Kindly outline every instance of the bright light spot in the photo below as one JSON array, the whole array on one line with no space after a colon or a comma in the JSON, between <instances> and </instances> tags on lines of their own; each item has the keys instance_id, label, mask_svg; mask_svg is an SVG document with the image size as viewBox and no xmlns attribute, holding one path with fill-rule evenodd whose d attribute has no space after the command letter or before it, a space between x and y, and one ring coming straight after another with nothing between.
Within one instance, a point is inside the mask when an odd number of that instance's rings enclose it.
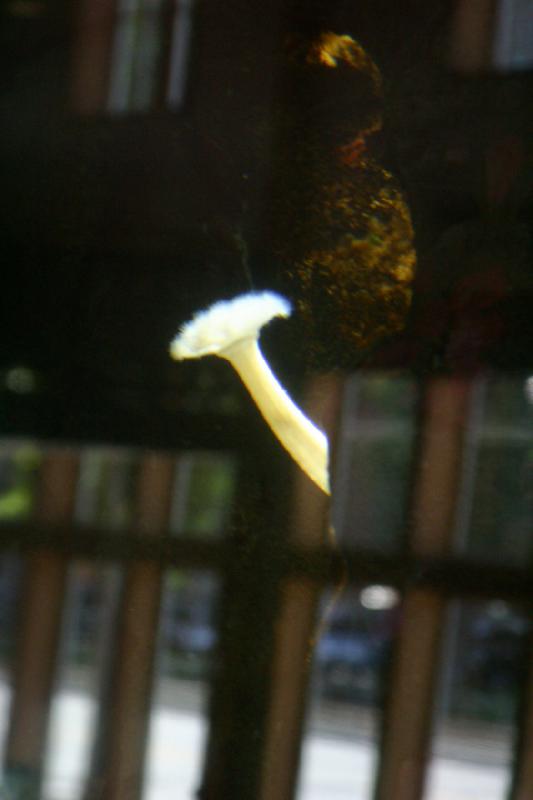
<instances>
[{"instance_id":1,"label":"bright light spot","mask_svg":"<svg viewBox=\"0 0 533 800\"><path fill-rule=\"evenodd\" d=\"M488 613L493 619L497 619L501 620L506 618L510 616L510 608L505 602L501 601L494 601L489 603L487 609Z\"/></svg>"},{"instance_id":2,"label":"bright light spot","mask_svg":"<svg viewBox=\"0 0 533 800\"><path fill-rule=\"evenodd\" d=\"M399 600L399 593L391 587L380 585L371 585L362 590L360 594L360 601L363 607L372 610L386 610L392 608L398 604Z\"/></svg>"},{"instance_id":3,"label":"bright light spot","mask_svg":"<svg viewBox=\"0 0 533 800\"><path fill-rule=\"evenodd\" d=\"M11 391L17 394L29 394L36 390L36 376L34 371L29 368L22 366L17 366L8 370L5 376L5 386Z\"/></svg>"},{"instance_id":4,"label":"bright light spot","mask_svg":"<svg viewBox=\"0 0 533 800\"><path fill-rule=\"evenodd\" d=\"M524 390L527 398L529 402L533 404L533 376L531 376L526 379L524 386Z\"/></svg>"}]
</instances>

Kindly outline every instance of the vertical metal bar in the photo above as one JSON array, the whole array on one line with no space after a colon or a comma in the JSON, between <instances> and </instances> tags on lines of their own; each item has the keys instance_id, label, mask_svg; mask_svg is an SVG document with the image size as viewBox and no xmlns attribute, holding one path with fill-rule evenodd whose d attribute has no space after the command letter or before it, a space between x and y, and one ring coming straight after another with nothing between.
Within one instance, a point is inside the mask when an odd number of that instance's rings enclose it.
<instances>
[{"instance_id":1,"label":"vertical metal bar","mask_svg":"<svg viewBox=\"0 0 533 800\"><path fill-rule=\"evenodd\" d=\"M286 492L288 458L266 430L261 427L254 431L250 430L249 452L242 452L237 485L235 512L228 539L228 557L224 570L219 615L219 639L217 653L217 668L214 673L209 704L209 731L205 753L202 780L197 796L203 800L217 800L228 797L243 800L258 800L258 788L270 691L272 639L277 612L283 548L286 542Z\"/></svg>"},{"instance_id":2,"label":"vertical metal bar","mask_svg":"<svg viewBox=\"0 0 533 800\"><path fill-rule=\"evenodd\" d=\"M6 783L26 798L38 797L42 770L42 765L60 635L67 569L67 558L43 549L29 555L21 601L21 617L13 681L13 698L11 706L6 753ZM74 507L78 473L79 456L77 451L66 448L53 448L48 451L42 464L35 513L36 520L51 526L71 521Z\"/></svg>"},{"instance_id":3,"label":"vertical metal bar","mask_svg":"<svg viewBox=\"0 0 533 800\"><path fill-rule=\"evenodd\" d=\"M137 562L128 567L121 602L120 617L114 656L99 721L91 774L86 792L87 799L97 796L103 800L133 800L141 796L149 715L154 659L161 594L162 568L157 562ZM158 536L167 530L172 494L175 461L169 456L150 452L143 459L140 470L138 489L136 527L148 536Z\"/></svg>"},{"instance_id":4,"label":"vertical metal bar","mask_svg":"<svg viewBox=\"0 0 533 800\"><path fill-rule=\"evenodd\" d=\"M438 593L430 589L412 589L406 593L403 605L403 619L388 694L388 704L383 722L381 755L375 800L422 800L433 717L441 638L445 620L446 603ZM469 379L438 377L428 380L424 389L420 442L412 508L411 549L418 556L440 556L449 552L453 544L457 500L460 484L463 447L471 384Z\"/></svg>"},{"instance_id":5,"label":"vertical metal bar","mask_svg":"<svg viewBox=\"0 0 533 800\"><path fill-rule=\"evenodd\" d=\"M448 554L454 545L456 512L460 486L465 439L469 418L470 402L474 380L469 378L455 377L437 377L429 380L424 389L422 416L422 426L413 504L410 543L413 553L419 556L435 557Z\"/></svg>"},{"instance_id":6,"label":"vertical metal bar","mask_svg":"<svg viewBox=\"0 0 533 800\"><path fill-rule=\"evenodd\" d=\"M321 590L320 586L308 580L287 578L282 587L280 614L276 625L273 658L273 675L259 793L260 800L289 800L294 794L298 773L311 658L317 624L316 613ZM303 548L315 548L325 543L328 528L329 498L312 484L301 472L295 472L293 508L289 526L291 544ZM342 378L332 374L318 376L308 385L306 409L312 419L319 420L320 426L328 432L330 443L334 440L338 422L343 384Z\"/></svg>"},{"instance_id":7,"label":"vertical metal bar","mask_svg":"<svg viewBox=\"0 0 533 800\"><path fill-rule=\"evenodd\" d=\"M304 719L313 636L316 626L316 611L320 591L320 587L308 580L288 580L283 587L280 613L275 636L274 667L265 747L262 766L260 800L288 800L293 796L298 773L303 723Z\"/></svg>"}]
</instances>

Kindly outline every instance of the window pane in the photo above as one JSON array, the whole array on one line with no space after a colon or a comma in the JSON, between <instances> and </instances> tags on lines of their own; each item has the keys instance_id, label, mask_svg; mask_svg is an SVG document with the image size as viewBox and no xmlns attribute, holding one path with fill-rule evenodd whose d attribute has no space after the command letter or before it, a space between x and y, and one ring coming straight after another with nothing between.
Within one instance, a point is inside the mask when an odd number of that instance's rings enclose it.
<instances>
[{"instance_id":1,"label":"window pane","mask_svg":"<svg viewBox=\"0 0 533 800\"><path fill-rule=\"evenodd\" d=\"M111 78L108 105L110 111L118 112L131 110L140 111L149 108L157 92L158 71L163 41L162 0L122 0L118 12L112 56Z\"/></svg>"},{"instance_id":2,"label":"window pane","mask_svg":"<svg viewBox=\"0 0 533 800\"><path fill-rule=\"evenodd\" d=\"M97 526L116 529L124 528L132 524L135 507L136 480L139 463L139 453L135 450L113 448L95 447L85 449L82 453L75 516L77 521L83 525Z\"/></svg>"},{"instance_id":3,"label":"window pane","mask_svg":"<svg viewBox=\"0 0 533 800\"><path fill-rule=\"evenodd\" d=\"M90 765L99 697L100 682L111 648L118 605L121 581L119 568L111 566L103 566L89 562L76 562L70 566L64 610L61 655L55 693L52 701L47 756L45 764L43 797L49 800L75 800L82 798Z\"/></svg>"},{"instance_id":4,"label":"window pane","mask_svg":"<svg viewBox=\"0 0 533 800\"><path fill-rule=\"evenodd\" d=\"M157 3L152 2L143 12L139 21L137 36L138 36L134 59L132 65L132 78L130 96L130 109L137 111L148 110L156 98L158 87L158 77L163 39L163 33L161 11Z\"/></svg>"},{"instance_id":5,"label":"window pane","mask_svg":"<svg viewBox=\"0 0 533 800\"><path fill-rule=\"evenodd\" d=\"M0 522L28 519L31 515L34 505L39 467L42 459L42 451L32 442L12 440L5 440L0 443ZM19 598L24 567L21 557L17 554L5 552L0 555L0 758L5 749L11 692L12 672L17 633L17 624L20 607Z\"/></svg>"},{"instance_id":6,"label":"window pane","mask_svg":"<svg viewBox=\"0 0 533 800\"><path fill-rule=\"evenodd\" d=\"M493 55L495 66L503 71L514 70L529 70L533 64L533 15L530 0L500 0L497 4L497 15L493 49Z\"/></svg>"},{"instance_id":7,"label":"window pane","mask_svg":"<svg viewBox=\"0 0 533 800\"><path fill-rule=\"evenodd\" d=\"M172 33L167 93L167 101L169 108L177 109L182 105L185 93L187 76L192 23L192 12L193 0L175 0L175 12Z\"/></svg>"},{"instance_id":8,"label":"window pane","mask_svg":"<svg viewBox=\"0 0 533 800\"><path fill-rule=\"evenodd\" d=\"M379 719L379 706L383 680L388 668L392 643L399 611L399 596L392 588L384 586L367 586L360 590L352 589L345 591L328 612L329 596L323 604L324 628L315 647L310 695L310 712L306 726L298 796L298 800L322 800L333 797L343 800L367 800L371 797L377 758L377 738Z\"/></svg>"},{"instance_id":9,"label":"window pane","mask_svg":"<svg viewBox=\"0 0 533 800\"><path fill-rule=\"evenodd\" d=\"M198 452L183 454L179 457L176 470L174 494L170 526L172 531L178 535L184 533L202 537L218 536L222 534L229 519L236 478L236 463L233 457L216 453Z\"/></svg>"},{"instance_id":10,"label":"window pane","mask_svg":"<svg viewBox=\"0 0 533 800\"><path fill-rule=\"evenodd\" d=\"M16 640L19 603L23 566L20 557L4 553L0 558L0 759L3 755L5 746L11 693L12 671Z\"/></svg>"},{"instance_id":11,"label":"window pane","mask_svg":"<svg viewBox=\"0 0 533 800\"><path fill-rule=\"evenodd\" d=\"M403 532L406 517L411 465L414 441L414 412L416 393L416 385L413 379L400 375L378 373L353 377L347 383L340 434L339 455L336 467L333 518L339 540L351 546L377 547L387 549L394 548Z\"/></svg>"},{"instance_id":12,"label":"window pane","mask_svg":"<svg viewBox=\"0 0 533 800\"><path fill-rule=\"evenodd\" d=\"M505 603L498 601L486 604L476 603L457 603L453 605L450 614L440 690L440 715L433 742L433 760L430 768L427 800L469 800L480 796L485 800L504 800L509 787L513 737L512 725L515 718L522 671L525 667L528 620L524 615Z\"/></svg>"},{"instance_id":13,"label":"window pane","mask_svg":"<svg viewBox=\"0 0 533 800\"><path fill-rule=\"evenodd\" d=\"M151 717L144 799L151 800L190 800L199 786L206 731L205 710L208 682L214 663L216 642L215 615L219 583L208 573L185 573L174 569L166 575L160 624L159 657Z\"/></svg>"},{"instance_id":14,"label":"window pane","mask_svg":"<svg viewBox=\"0 0 533 800\"><path fill-rule=\"evenodd\" d=\"M467 551L484 560L504 560L519 564L529 557L531 550L531 531L533 520L533 403L530 398L528 376L512 377L501 376L490 378L482 388L481 422L473 427L473 477L470 490L467 484L464 488L465 502L469 515Z\"/></svg>"}]
</instances>

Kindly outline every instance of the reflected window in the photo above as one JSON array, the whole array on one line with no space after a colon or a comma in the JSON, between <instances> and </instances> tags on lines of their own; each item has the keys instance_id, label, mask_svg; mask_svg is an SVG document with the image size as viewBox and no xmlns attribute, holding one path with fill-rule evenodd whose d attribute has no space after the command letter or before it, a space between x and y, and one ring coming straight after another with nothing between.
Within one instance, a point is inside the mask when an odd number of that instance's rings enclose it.
<instances>
[{"instance_id":1,"label":"reflected window","mask_svg":"<svg viewBox=\"0 0 533 800\"><path fill-rule=\"evenodd\" d=\"M62 798L66 800L81 800L89 772L96 728L101 681L112 649L121 587L120 569L115 565L100 565L86 561L70 564L62 623L62 648L56 686L52 701L44 776L43 797L47 800Z\"/></svg>"},{"instance_id":2,"label":"reflected window","mask_svg":"<svg viewBox=\"0 0 533 800\"><path fill-rule=\"evenodd\" d=\"M511 72L531 69L533 62L533 12L530 0L498 0L494 3L475 0L460 0L455 6L452 28L451 55L453 65L462 71L470 72L488 68L500 72Z\"/></svg>"},{"instance_id":3,"label":"reflected window","mask_svg":"<svg viewBox=\"0 0 533 800\"><path fill-rule=\"evenodd\" d=\"M215 658L216 635L215 616L218 599L218 580L209 573L172 570L167 572L164 583L162 607L160 619L157 670L149 734L144 799L149 800L163 800L170 797L187 799L194 796L200 782L207 727L205 712L209 679Z\"/></svg>"},{"instance_id":4,"label":"reflected window","mask_svg":"<svg viewBox=\"0 0 533 800\"><path fill-rule=\"evenodd\" d=\"M72 104L78 113L91 114L107 111L112 114L139 113L165 109L176 110L182 106L186 94L192 27L193 0L105 0L95 3L90 0L83 0L77 16L72 58Z\"/></svg>"},{"instance_id":5,"label":"reflected window","mask_svg":"<svg viewBox=\"0 0 533 800\"><path fill-rule=\"evenodd\" d=\"M162 105L171 108L180 108L184 98L190 34L192 0L177 0L173 4L163 0L119 0L116 17L116 27L113 41L108 102L108 110L115 113L148 111Z\"/></svg>"},{"instance_id":6,"label":"reflected window","mask_svg":"<svg viewBox=\"0 0 533 800\"><path fill-rule=\"evenodd\" d=\"M400 374L368 373L351 377L347 383L343 405L338 460L336 464L333 519L339 541L346 545L390 549L397 547L403 532L406 517L415 431L415 405L417 388L414 379Z\"/></svg>"},{"instance_id":7,"label":"reflected window","mask_svg":"<svg viewBox=\"0 0 533 800\"><path fill-rule=\"evenodd\" d=\"M234 458L223 454L204 452L181 453L177 461L170 525L171 531L177 535L186 534L201 537L215 537L222 534L229 520L236 479L236 463Z\"/></svg>"},{"instance_id":8,"label":"reflected window","mask_svg":"<svg viewBox=\"0 0 533 800\"><path fill-rule=\"evenodd\" d=\"M170 531L175 535L191 535L201 537L215 537L222 534L228 522L237 478L236 459L228 454L204 451L180 453L176 458L169 525ZM118 530L136 526L136 496L141 458L140 451L130 448L90 447L84 450L81 457L75 516L78 524Z\"/></svg>"},{"instance_id":9,"label":"reflected window","mask_svg":"<svg viewBox=\"0 0 533 800\"><path fill-rule=\"evenodd\" d=\"M81 453L80 468L75 515L76 521L83 525L97 526L115 529L123 529L134 521L136 484L139 465L139 454L135 449L95 447L86 449Z\"/></svg>"},{"instance_id":10,"label":"reflected window","mask_svg":"<svg viewBox=\"0 0 533 800\"><path fill-rule=\"evenodd\" d=\"M496 26L493 48L493 58L496 68L504 71L532 69L533 63L533 9L530 0L501 0L497 3Z\"/></svg>"},{"instance_id":11,"label":"reflected window","mask_svg":"<svg viewBox=\"0 0 533 800\"><path fill-rule=\"evenodd\" d=\"M327 592L320 613L320 635L314 651L310 696L310 711L304 736L302 763L297 800L321 800L327 796L342 799L371 797L377 758L377 742L383 681L388 672L393 640L399 619L400 596L392 587L375 585L347 590L336 600Z\"/></svg>"},{"instance_id":12,"label":"reflected window","mask_svg":"<svg viewBox=\"0 0 533 800\"><path fill-rule=\"evenodd\" d=\"M526 639L531 625L523 613L502 601L493 601L488 603L457 602L452 605L450 612L440 690L440 713L433 742L433 757L429 773L428 800L438 800L449 797L460 798L473 796L472 792L486 800L505 800L511 776L513 728L527 657Z\"/></svg>"},{"instance_id":13,"label":"reflected window","mask_svg":"<svg viewBox=\"0 0 533 800\"><path fill-rule=\"evenodd\" d=\"M4 553L0 557L0 758L3 758L6 741L9 703L11 698L12 688L12 671L17 633L17 612L23 572L23 564L20 556Z\"/></svg>"},{"instance_id":14,"label":"reflected window","mask_svg":"<svg viewBox=\"0 0 533 800\"><path fill-rule=\"evenodd\" d=\"M477 377L473 382L465 428L460 481L455 518L457 550L485 560L504 559L510 563L520 564L531 555L530 533L533 520L533 395L531 375L494 375ZM400 546L407 519L417 420L417 388L415 379L401 375L371 373L354 376L347 382L343 407L338 458L336 466L333 518L339 540L343 545L393 550Z\"/></svg>"},{"instance_id":15,"label":"reflected window","mask_svg":"<svg viewBox=\"0 0 533 800\"><path fill-rule=\"evenodd\" d=\"M0 523L28 520L34 510L38 473L42 458L42 450L31 442L8 440L0 443ZM3 552L0 557L0 757L3 754L6 742L9 703L11 695L12 672L17 636L17 626L20 594L24 569L24 562L19 553Z\"/></svg>"},{"instance_id":16,"label":"reflected window","mask_svg":"<svg viewBox=\"0 0 533 800\"><path fill-rule=\"evenodd\" d=\"M474 397L466 449L460 514L459 523L466 533L466 551L484 560L503 560L520 565L531 553L531 528L533 521L533 405L531 401L529 376L514 376L493 376L486 379L479 379Z\"/></svg>"}]
</instances>

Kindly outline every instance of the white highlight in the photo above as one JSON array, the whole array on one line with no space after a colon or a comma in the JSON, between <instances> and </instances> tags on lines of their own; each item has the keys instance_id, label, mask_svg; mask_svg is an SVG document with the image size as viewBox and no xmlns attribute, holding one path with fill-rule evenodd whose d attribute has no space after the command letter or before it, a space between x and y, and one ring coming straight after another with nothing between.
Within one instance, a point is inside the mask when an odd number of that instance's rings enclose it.
<instances>
[{"instance_id":1,"label":"white highlight","mask_svg":"<svg viewBox=\"0 0 533 800\"><path fill-rule=\"evenodd\" d=\"M191 321L183 325L170 347L171 356L178 360L214 355L224 358L230 362L249 391L265 419L282 444L307 475L326 493L330 494L328 465L329 457L327 437L303 413L294 403L274 376L262 354L257 341L262 327L276 316L289 317L292 308L286 299L271 292L244 294L232 300L218 302L206 310L195 315Z\"/></svg>"},{"instance_id":2,"label":"white highlight","mask_svg":"<svg viewBox=\"0 0 533 800\"><path fill-rule=\"evenodd\" d=\"M291 312L291 306L286 299L271 292L245 294L229 301L219 301L206 310L198 312L189 322L182 326L178 335L171 344L171 354L175 359L198 358L209 354L218 355L230 346L246 338L256 339L262 326L275 317L289 317Z\"/></svg>"},{"instance_id":3,"label":"white highlight","mask_svg":"<svg viewBox=\"0 0 533 800\"><path fill-rule=\"evenodd\" d=\"M360 601L362 606L370 610L388 610L398 605L400 599L399 594L394 588L382 585L371 585L363 589L360 594Z\"/></svg>"}]
</instances>

